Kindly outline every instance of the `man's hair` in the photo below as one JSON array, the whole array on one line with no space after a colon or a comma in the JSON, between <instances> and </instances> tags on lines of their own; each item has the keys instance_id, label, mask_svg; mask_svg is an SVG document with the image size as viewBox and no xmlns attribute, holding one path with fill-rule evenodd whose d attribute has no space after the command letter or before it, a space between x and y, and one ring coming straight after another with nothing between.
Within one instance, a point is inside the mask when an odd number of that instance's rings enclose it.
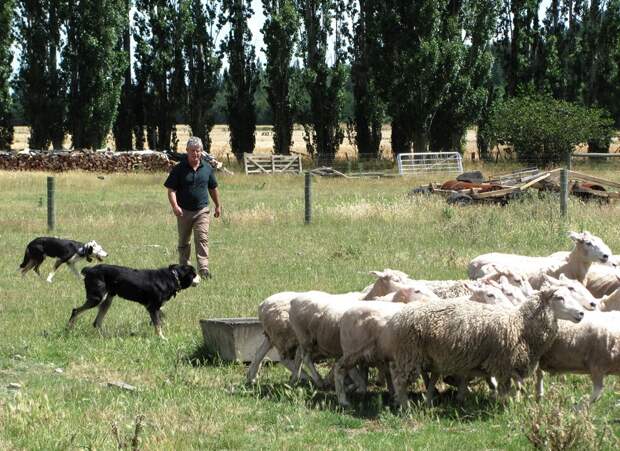
<instances>
[{"instance_id":1,"label":"man's hair","mask_svg":"<svg viewBox=\"0 0 620 451\"><path fill-rule=\"evenodd\" d=\"M191 148L189 147L195 148L197 147L204 151L202 140L199 137L193 136L189 138L187 142L186 149Z\"/></svg>"}]
</instances>

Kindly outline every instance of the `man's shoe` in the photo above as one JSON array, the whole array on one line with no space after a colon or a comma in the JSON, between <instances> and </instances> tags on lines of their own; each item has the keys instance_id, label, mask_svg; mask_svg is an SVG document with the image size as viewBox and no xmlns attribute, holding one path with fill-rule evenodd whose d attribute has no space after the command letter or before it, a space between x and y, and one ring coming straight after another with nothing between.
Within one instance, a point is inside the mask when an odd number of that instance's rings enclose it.
<instances>
[{"instance_id":1,"label":"man's shoe","mask_svg":"<svg viewBox=\"0 0 620 451\"><path fill-rule=\"evenodd\" d=\"M208 269L202 269L204 270L200 270L200 276L206 279L211 279L212 277L212 275Z\"/></svg>"}]
</instances>

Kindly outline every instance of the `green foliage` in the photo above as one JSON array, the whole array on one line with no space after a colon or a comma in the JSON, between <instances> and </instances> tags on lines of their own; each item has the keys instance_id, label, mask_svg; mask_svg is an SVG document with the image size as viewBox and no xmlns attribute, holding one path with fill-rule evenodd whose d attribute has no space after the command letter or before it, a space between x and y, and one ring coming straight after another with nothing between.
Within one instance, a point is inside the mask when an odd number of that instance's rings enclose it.
<instances>
[{"instance_id":1,"label":"green foliage","mask_svg":"<svg viewBox=\"0 0 620 451\"><path fill-rule=\"evenodd\" d=\"M345 5L343 0L308 0L299 2L300 14L303 18L303 29L301 37L300 48L304 63L304 69L301 73L303 86L307 92L309 103L309 115L300 119L305 130L305 139L309 154L318 157L319 165L331 165L345 134L340 125L344 94L343 90L346 78L346 70L344 66L344 39L348 34L344 13ZM328 36L334 34L333 65L329 64L327 58Z\"/></svg>"},{"instance_id":2,"label":"green foliage","mask_svg":"<svg viewBox=\"0 0 620 451\"><path fill-rule=\"evenodd\" d=\"M182 53L188 12L187 0L178 1L170 0L135 0L134 30L137 86L136 91L136 114L140 132L145 128L149 147L158 150L171 149L171 134L178 115L182 113L187 101L185 85L185 64Z\"/></svg>"},{"instance_id":3,"label":"green foliage","mask_svg":"<svg viewBox=\"0 0 620 451\"><path fill-rule=\"evenodd\" d=\"M21 43L22 56L18 80L18 90L25 118L31 127L29 146L35 149L47 149L50 143L56 148L62 148L66 126L65 122L67 105L66 90L66 80L62 77L60 65L57 56L62 47L61 36L62 25L66 21L68 10L66 0L45 0L41 1L17 0L18 18L17 28Z\"/></svg>"},{"instance_id":4,"label":"green foliage","mask_svg":"<svg viewBox=\"0 0 620 451\"><path fill-rule=\"evenodd\" d=\"M352 118L355 131L355 142L359 155L375 158L379 155L382 125L385 118L385 105L380 95L376 74L380 69L381 61L371 57L377 53L380 40L378 32L376 12L376 2L358 0L351 2L350 12L353 22L353 31L352 44L349 50L351 57L351 87L354 100Z\"/></svg>"},{"instance_id":5,"label":"green foliage","mask_svg":"<svg viewBox=\"0 0 620 451\"><path fill-rule=\"evenodd\" d=\"M122 37L119 42L119 50L122 51L125 61L125 69L123 77L123 84L121 90L117 113L113 127L115 146L116 150L129 150L133 149L134 114L132 109L133 103L134 86L131 75L131 60L130 37L131 32L129 12L130 0L125 0L125 5L127 13L125 17L125 23L123 28Z\"/></svg>"},{"instance_id":6,"label":"green foliage","mask_svg":"<svg viewBox=\"0 0 620 451\"><path fill-rule=\"evenodd\" d=\"M97 2L81 1L68 8L67 43L63 51L63 69L69 84L68 129L72 136L73 148L100 148L105 146L107 136L115 119L126 62L123 51L118 47L126 22L127 9L124 0L102 0Z\"/></svg>"},{"instance_id":7,"label":"green foliage","mask_svg":"<svg viewBox=\"0 0 620 451\"><path fill-rule=\"evenodd\" d=\"M525 435L533 447L538 450L579 450L612 449L617 448L620 444L609 424L601 423L598 418L594 418L592 413L586 405L575 406L575 397L561 390L556 386L552 386L542 401L530 401L525 404L527 421L524 425Z\"/></svg>"},{"instance_id":8,"label":"green foliage","mask_svg":"<svg viewBox=\"0 0 620 451\"><path fill-rule=\"evenodd\" d=\"M372 56L380 60L378 77L379 83L388 106L388 112L392 119L392 149L395 154L411 151L412 146L419 153L427 150L431 125L438 110L446 100L451 86L464 64L463 44L456 30L445 33L442 24L442 20L448 18L448 8L455 6L448 0L439 1L433 0L410 2L403 2L396 0L389 0L378 3L378 26L383 39L377 54ZM447 27L454 27L455 23L443 23Z\"/></svg>"},{"instance_id":9,"label":"green foliage","mask_svg":"<svg viewBox=\"0 0 620 451\"><path fill-rule=\"evenodd\" d=\"M12 28L11 26L13 19L13 0L3 2L0 6L0 149L9 149L13 140L13 127L11 121L12 100L9 88L9 82L11 74L11 67L12 59L11 46L13 42Z\"/></svg>"},{"instance_id":10,"label":"green foliage","mask_svg":"<svg viewBox=\"0 0 620 451\"><path fill-rule=\"evenodd\" d=\"M262 0L265 21L262 30L267 61L265 72L267 81L266 87L269 105L271 106L273 125L274 153L279 154L289 154L291 143L294 116L290 96L291 68L291 61L294 54L294 47L298 38L299 18L295 0Z\"/></svg>"},{"instance_id":11,"label":"green foliage","mask_svg":"<svg viewBox=\"0 0 620 451\"><path fill-rule=\"evenodd\" d=\"M456 44L463 60L463 64L455 75L444 100L439 107L432 122L430 133L430 147L432 151L462 151L461 142L468 127L480 120L493 92L490 88L491 70L493 59L491 48L491 39L494 34L499 7L499 0L471 0L455 3L455 7L448 8L441 23L443 38Z\"/></svg>"},{"instance_id":12,"label":"green foliage","mask_svg":"<svg viewBox=\"0 0 620 451\"><path fill-rule=\"evenodd\" d=\"M612 131L612 121L602 109L584 107L577 104L545 97L520 97L507 99L495 107L490 122L491 133L498 142L508 143L513 146L519 160L530 164L543 165L556 164L566 161L576 145L592 140L608 140Z\"/></svg>"},{"instance_id":13,"label":"green foliage","mask_svg":"<svg viewBox=\"0 0 620 451\"><path fill-rule=\"evenodd\" d=\"M255 105L255 93L260 81L254 47L251 43L251 32L248 26L248 21L253 13L250 0L223 0L220 18L220 25L229 24L230 28L229 33L222 43L221 50L228 58L229 68L224 73L223 77L226 94L226 107L230 136L231 149L238 161L243 161L243 153L252 153L255 145L256 112Z\"/></svg>"},{"instance_id":14,"label":"green foliage","mask_svg":"<svg viewBox=\"0 0 620 451\"><path fill-rule=\"evenodd\" d=\"M192 131L192 134L202 139L205 150L209 153L211 146L210 132L215 124L214 105L219 86L219 71L221 67L221 61L217 54L214 33L216 18L217 6L218 2L203 2L199 0L190 0L189 17L185 39L185 53L187 58L188 72L188 92L189 96L187 110L187 119Z\"/></svg>"}]
</instances>

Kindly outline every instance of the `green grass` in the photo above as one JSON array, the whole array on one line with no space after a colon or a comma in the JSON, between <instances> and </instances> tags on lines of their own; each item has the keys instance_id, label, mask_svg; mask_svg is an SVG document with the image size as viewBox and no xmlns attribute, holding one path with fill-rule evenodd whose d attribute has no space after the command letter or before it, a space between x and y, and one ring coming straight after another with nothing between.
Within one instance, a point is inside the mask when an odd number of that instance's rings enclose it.
<instances>
[{"instance_id":1,"label":"green grass","mask_svg":"<svg viewBox=\"0 0 620 451\"><path fill-rule=\"evenodd\" d=\"M530 446L525 433L534 421L544 425L559 415L541 413L531 399L500 406L481 384L461 407L449 391L440 396L439 406L414 408L408 415L391 411L378 387L348 410L339 409L333 392L319 392L307 387L288 387L286 371L274 364L263 368L257 388L244 386L244 366L205 358L198 320L216 317L256 316L256 306L267 296L278 291L320 289L333 292L357 291L371 282L367 271L389 267L402 270L418 278L465 278L468 260L491 250L540 255L571 248L566 231L587 229L603 238L614 249L620 249L620 207L615 204L603 207L571 200L569 218L560 219L558 198L548 197L502 206L449 207L440 197L407 198L408 189L429 180L395 179L313 179L313 224L303 225L303 177L290 176L220 176L223 217L212 222L210 246L213 279L179 294L166 307L165 342L157 339L142 306L116 298L100 334L91 325L96 311L83 314L72 331L64 330L72 308L84 303L83 285L64 267L50 286L31 273L23 280L16 272L28 240L46 234L46 173L0 173L0 244L0 449L117 449L120 445L130 447L139 416L143 418L138 432L139 448L165 450L221 448L334 449L524 449ZM97 239L111 255L107 262L141 268L160 267L176 261L176 226L163 189L164 174L104 175L72 173L56 175L56 235L81 240ZM542 405L557 408L566 421L557 427L570 430L572 417L593 427L583 447L594 447L610 449L615 447L614 436L620 434L617 377L607 377L605 394L588 415L574 414L571 405L589 394L589 379L582 376L548 378L554 394ZM108 387L107 382L120 380L136 386L135 393ZM620 180L618 171L597 171L600 176ZM7 388L9 383L21 383L20 391Z\"/></svg>"}]
</instances>

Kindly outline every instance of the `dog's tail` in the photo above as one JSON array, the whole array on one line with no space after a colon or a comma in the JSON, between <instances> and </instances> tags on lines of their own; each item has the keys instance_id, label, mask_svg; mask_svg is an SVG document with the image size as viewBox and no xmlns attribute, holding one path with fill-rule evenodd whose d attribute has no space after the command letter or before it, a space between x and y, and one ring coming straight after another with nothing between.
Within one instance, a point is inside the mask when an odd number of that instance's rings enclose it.
<instances>
[{"instance_id":1,"label":"dog's tail","mask_svg":"<svg viewBox=\"0 0 620 451\"><path fill-rule=\"evenodd\" d=\"M30 260L30 255L28 251L28 249L26 249L24 257L22 262L19 266L19 268L23 273L23 271L27 266Z\"/></svg>"}]
</instances>

